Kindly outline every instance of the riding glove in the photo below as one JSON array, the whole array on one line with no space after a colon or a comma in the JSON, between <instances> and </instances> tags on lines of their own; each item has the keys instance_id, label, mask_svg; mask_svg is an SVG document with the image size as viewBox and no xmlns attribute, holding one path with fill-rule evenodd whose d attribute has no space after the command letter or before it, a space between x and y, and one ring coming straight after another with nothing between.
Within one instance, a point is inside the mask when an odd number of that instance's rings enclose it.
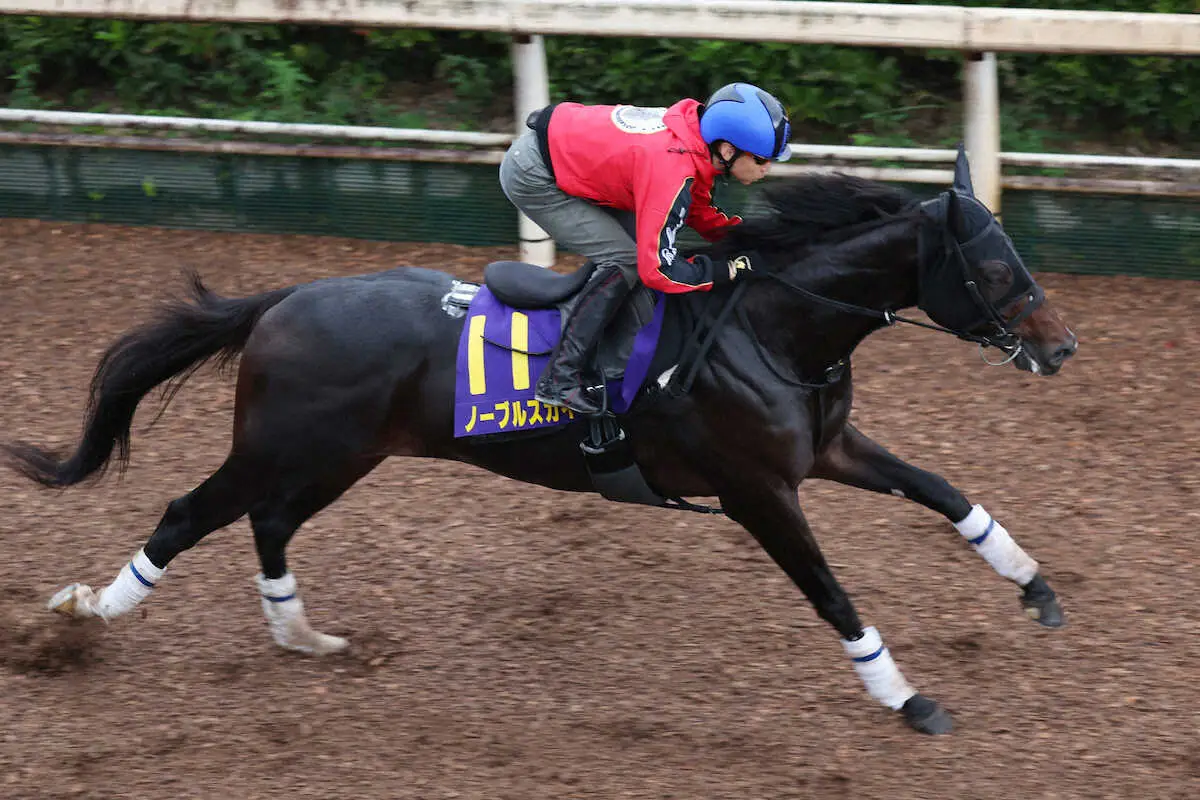
<instances>
[{"instance_id":1,"label":"riding glove","mask_svg":"<svg viewBox=\"0 0 1200 800\"><path fill-rule=\"evenodd\" d=\"M761 261L760 255L754 251L748 251L731 257L723 264L714 262L712 279L714 287L728 283L753 271L755 264Z\"/></svg>"}]
</instances>

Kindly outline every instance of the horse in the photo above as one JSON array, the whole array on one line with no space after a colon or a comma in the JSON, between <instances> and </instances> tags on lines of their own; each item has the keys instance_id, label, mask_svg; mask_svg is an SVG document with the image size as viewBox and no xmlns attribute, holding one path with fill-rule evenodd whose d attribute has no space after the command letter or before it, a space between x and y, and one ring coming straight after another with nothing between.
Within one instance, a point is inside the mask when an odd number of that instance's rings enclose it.
<instances>
[{"instance_id":1,"label":"horse","mask_svg":"<svg viewBox=\"0 0 1200 800\"><path fill-rule=\"evenodd\" d=\"M765 191L763 204L717 242L699 249L717 262L753 250L753 270L719 291L667 296L711 322L682 390L664 392L666 373L648 385L618 422L645 482L664 497L717 497L723 513L748 531L837 633L868 694L921 733L941 734L953 728L949 712L907 682L875 626L864 626L846 592L834 577L802 512L797 489L805 478L819 478L912 500L944 516L997 573L1020 586L1020 602L1031 617L1048 628L1064 624L1063 610L1038 565L988 512L936 474L911 466L848 423L852 397L851 353L868 334L895 324L911 324L951 334L1004 356L993 362L1050 377L1075 353L1078 341L1049 303L994 215L974 195L966 156L960 146L952 187L925 201L900 188L837 174L777 179ZM231 450L222 465L196 488L170 502L152 535L103 591L72 583L50 599L50 608L74 618L112 619L127 613L150 594L173 559L213 532L248 514L262 571L255 577L270 634L284 648L320 656L344 650L349 642L310 627L285 550L299 527L391 455L458 460L522 481L568 492L596 492L579 444L594 420L580 418L548 431L472 442L452 435L456 350L465 322L443 302L461 283L443 271L404 267L369 275L323 279L240 298L218 297L193 274L190 299L165 302L153 319L123 334L103 353L92 379L82 436L70 453L55 454L19 440L0 449L9 467L47 487L68 487L127 461L134 410L148 393L160 387L166 399L204 362L232 363L238 356ZM560 300L583 279L524 264L537 273L542 300ZM926 312L929 323L897 313L914 305Z\"/></svg>"}]
</instances>

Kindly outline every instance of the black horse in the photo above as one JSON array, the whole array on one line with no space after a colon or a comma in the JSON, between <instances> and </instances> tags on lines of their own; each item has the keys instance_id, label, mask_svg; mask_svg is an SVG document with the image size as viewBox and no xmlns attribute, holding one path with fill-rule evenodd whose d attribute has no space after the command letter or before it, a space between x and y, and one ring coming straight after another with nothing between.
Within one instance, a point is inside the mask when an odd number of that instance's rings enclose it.
<instances>
[{"instance_id":1,"label":"black horse","mask_svg":"<svg viewBox=\"0 0 1200 800\"><path fill-rule=\"evenodd\" d=\"M1062 611L1035 563L980 506L973 506L941 477L907 465L847 423L852 397L849 355L869 333L904 319L895 312L918 304L940 329L999 351L1018 368L1051 376L1076 349L1076 339L1052 310L993 215L973 197L965 157L960 153L954 187L923 203L899 189L839 175L779 181L766 191L764 208L707 251L714 259L754 250L756 271L726 291L672 298L711 320L709 346L696 351L685 392L649 392L620 420L645 483L664 497L717 496L725 513L748 530L836 631L869 693L923 732L948 732L949 715L906 683L875 628L865 627L827 564L798 504L797 487L811 476L908 498L944 515L1000 574L1022 586L1021 601L1031 616L1048 626L1062 625ZM218 298L194 279L192 302L171 304L153 321L124 335L105 352L93 379L84 432L74 452L62 458L22 442L4 445L11 466L43 485L63 488L102 472L114 455L127 461L131 422L138 403L156 387L175 388L207 359L232 360L240 352L231 453L221 467L194 490L171 502L151 538L103 592L76 583L57 593L50 607L72 616L111 618L128 611L147 596L171 560L212 532L249 514L262 571L258 580L270 629L279 645L317 655L341 650L348 642L310 629L284 556L295 530L390 455L455 459L523 481L567 491L595 491L580 445L592 421L581 419L545 434L481 442L453 438L452 426L456 350L464 323L443 305L456 284L447 273L402 267L379 275L321 280L240 299Z\"/></svg>"}]
</instances>

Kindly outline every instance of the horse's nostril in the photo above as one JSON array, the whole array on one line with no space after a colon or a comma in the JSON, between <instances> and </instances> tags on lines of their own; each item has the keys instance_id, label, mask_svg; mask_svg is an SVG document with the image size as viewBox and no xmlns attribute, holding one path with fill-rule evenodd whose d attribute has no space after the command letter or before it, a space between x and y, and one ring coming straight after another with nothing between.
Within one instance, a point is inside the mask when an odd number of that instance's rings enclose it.
<instances>
[{"instance_id":1,"label":"horse's nostril","mask_svg":"<svg viewBox=\"0 0 1200 800\"><path fill-rule=\"evenodd\" d=\"M1065 360L1073 356L1077 349L1077 341L1072 337L1071 341L1061 346L1055 350L1052 356L1053 363L1060 364Z\"/></svg>"}]
</instances>

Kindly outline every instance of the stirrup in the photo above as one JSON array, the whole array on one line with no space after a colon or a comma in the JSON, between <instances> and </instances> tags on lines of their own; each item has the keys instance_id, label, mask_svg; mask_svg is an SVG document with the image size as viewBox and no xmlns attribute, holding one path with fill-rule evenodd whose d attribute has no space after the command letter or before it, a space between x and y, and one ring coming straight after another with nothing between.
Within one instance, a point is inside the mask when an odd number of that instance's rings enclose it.
<instances>
[{"instance_id":1,"label":"stirrup","mask_svg":"<svg viewBox=\"0 0 1200 800\"><path fill-rule=\"evenodd\" d=\"M580 444L580 448L586 457L600 457L608 455L616 455L615 451L620 443L626 440L625 432L618 423L615 416L606 410L589 418L588 434ZM623 463L616 466L619 469L628 465ZM595 463L593 459L589 458L589 463ZM623 451L620 455L626 455Z\"/></svg>"},{"instance_id":2,"label":"stirrup","mask_svg":"<svg viewBox=\"0 0 1200 800\"><path fill-rule=\"evenodd\" d=\"M599 419L606 416L613 420L615 426L615 416L610 412L609 405L609 400L606 382L602 380L599 385L583 385L580 390L582 395L587 399L598 398L598 402L599 410L592 413L576 412L593 419ZM617 425L617 430L623 437L623 433Z\"/></svg>"}]
</instances>

